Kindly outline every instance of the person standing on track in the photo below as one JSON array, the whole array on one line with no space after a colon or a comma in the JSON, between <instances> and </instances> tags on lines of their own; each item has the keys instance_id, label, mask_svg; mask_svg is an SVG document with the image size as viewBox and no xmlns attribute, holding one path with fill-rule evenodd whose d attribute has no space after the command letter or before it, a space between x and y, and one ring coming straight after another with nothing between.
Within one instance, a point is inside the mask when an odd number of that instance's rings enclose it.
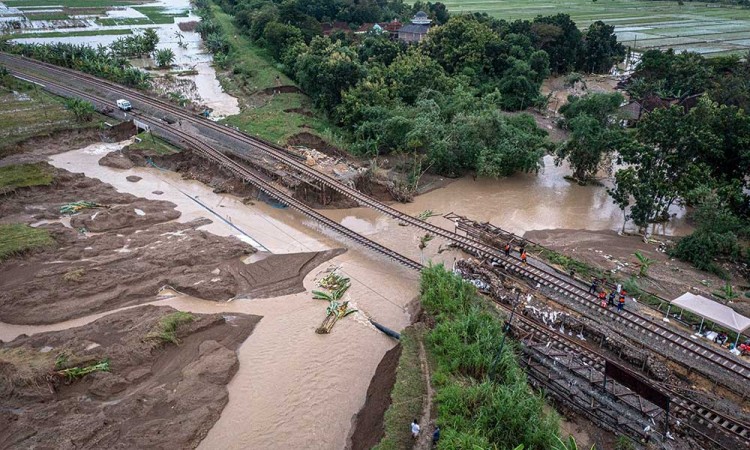
<instances>
[{"instance_id":1,"label":"person standing on track","mask_svg":"<svg viewBox=\"0 0 750 450\"><path fill-rule=\"evenodd\" d=\"M607 306L607 301L606 299L607 295L605 291L606 290L601 290L598 295L601 307L606 308Z\"/></svg>"},{"instance_id":2,"label":"person standing on track","mask_svg":"<svg viewBox=\"0 0 750 450\"><path fill-rule=\"evenodd\" d=\"M589 289L589 293L594 294L596 294L598 287L598 280L594 278L590 285Z\"/></svg>"},{"instance_id":3,"label":"person standing on track","mask_svg":"<svg viewBox=\"0 0 750 450\"><path fill-rule=\"evenodd\" d=\"M527 264L527 254L525 249L522 249L521 252L521 260L523 265L526 266Z\"/></svg>"},{"instance_id":4,"label":"person standing on track","mask_svg":"<svg viewBox=\"0 0 750 450\"><path fill-rule=\"evenodd\" d=\"M608 305L610 306L614 306L615 304L615 299L617 295L618 294L614 291L613 291L609 294L608 301Z\"/></svg>"},{"instance_id":5,"label":"person standing on track","mask_svg":"<svg viewBox=\"0 0 750 450\"><path fill-rule=\"evenodd\" d=\"M625 296L624 291L621 291L620 298L619 296L619 301L617 307L618 312L622 312L624 308L625 304Z\"/></svg>"},{"instance_id":6,"label":"person standing on track","mask_svg":"<svg viewBox=\"0 0 750 450\"><path fill-rule=\"evenodd\" d=\"M509 241L505 246L504 248L504 252L507 258L508 257L510 256L511 249L511 245Z\"/></svg>"}]
</instances>

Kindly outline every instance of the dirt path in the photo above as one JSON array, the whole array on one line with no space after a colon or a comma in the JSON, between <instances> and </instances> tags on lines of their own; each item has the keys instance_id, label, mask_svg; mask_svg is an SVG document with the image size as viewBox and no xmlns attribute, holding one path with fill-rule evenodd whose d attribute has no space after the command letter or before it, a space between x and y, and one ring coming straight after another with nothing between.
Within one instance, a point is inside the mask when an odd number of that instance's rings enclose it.
<instances>
[{"instance_id":1,"label":"dirt path","mask_svg":"<svg viewBox=\"0 0 750 450\"><path fill-rule=\"evenodd\" d=\"M425 378L426 394L426 400L423 405L423 411L420 419L421 431L417 441L413 448L416 450L429 450L432 445L432 435L434 430L434 426L431 415L432 407L432 400L434 393L430 382L431 378L430 370L425 351L423 340L419 339L419 355L422 372Z\"/></svg>"}]
</instances>

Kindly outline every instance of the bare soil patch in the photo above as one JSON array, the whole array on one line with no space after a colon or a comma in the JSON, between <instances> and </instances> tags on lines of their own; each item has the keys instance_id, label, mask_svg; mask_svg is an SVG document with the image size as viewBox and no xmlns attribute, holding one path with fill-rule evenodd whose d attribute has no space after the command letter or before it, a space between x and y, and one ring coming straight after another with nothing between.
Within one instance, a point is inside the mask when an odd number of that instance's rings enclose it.
<instances>
[{"instance_id":1,"label":"bare soil patch","mask_svg":"<svg viewBox=\"0 0 750 450\"><path fill-rule=\"evenodd\" d=\"M182 22L178 23L178 26L181 31L186 32L194 32L198 24L198 21L189 21L187 22Z\"/></svg>"},{"instance_id":2,"label":"bare soil patch","mask_svg":"<svg viewBox=\"0 0 750 450\"><path fill-rule=\"evenodd\" d=\"M401 354L402 348L400 344L387 351L377 368L368 388L365 403L358 413L352 419L352 431L347 444L347 449L354 450L368 450L378 444L384 435L384 413L392 403L391 392L396 380L396 371Z\"/></svg>"},{"instance_id":3,"label":"bare soil patch","mask_svg":"<svg viewBox=\"0 0 750 450\"><path fill-rule=\"evenodd\" d=\"M191 315L192 321L179 326L176 331L179 346L151 337L160 327L159 321L176 311L169 307L142 306L109 315L83 327L22 337L0 345L0 376L4 381L0 390L3 407L0 411L0 447L12 448L195 448L218 418L228 399L226 385L238 369L237 348L249 335L261 317L248 315ZM53 371L73 367L81 367L107 359L110 364L109 372L96 372L71 381L54 375Z\"/></svg>"},{"instance_id":4,"label":"bare soil patch","mask_svg":"<svg viewBox=\"0 0 750 450\"><path fill-rule=\"evenodd\" d=\"M304 108L299 107L297 108L293 108L285 109L284 112L289 113L295 113L308 117L314 117L314 113L311 111ZM309 127L309 125L303 123L302 127Z\"/></svg>"},{"instance_id":5,"label":"bare soil patch","mask_svg":"<svg viewBox=\"0 0 750 450\"><path fill-rule=\"evenodd\" d=\"M18 143L4 149L0 153L0 166L4 166L44 161L51 155L103 141L112 142L121 141L135 134L135 129L132 122L125 122L110 128L103 129L95 128L82 128L58 131L47 135L37 136Z\"/></svg>"},{"instance_id":6,"label":"bare soil patch","mask_svg":"<svg viewBox=\"0 0 750 450\"><path fill-rule=\"evenodd\" d=\"M325 140L318 136L308 132L302 132L290 137L287 141L287 145L295 147L303 147L315 150L330 156L339 157L347 157L351 156L344 151L325 141Z\"/></svg>"},{"instance_id":7,"label":"bare soil patch","mask_svg":"<svg viewBox=\"0 0 750 450\"><path fill-rule=\"evenodd\" d=\"M243 182L221 168L217 165L212 163L190 151L183 151L169 155L159 155L126 147L122 150L109 153L99 160L100 165L117 168L145 167L152 163L160 168L177 172L185 179L199 181L212 188L215 193L229 193L241 197L255 197L259 191L251 185Z\"/></svg>"},{"instance_id":8,"label":"bare soil patch","mask_svg":"<svg viewBox=\"0 0 750 450\"><path fill-rule=\"evenodd\" d=\"M275 255L251 264L244 264L243 257L254 252L254 248L233 237L222 237L197 229L211 220L201 219L186 223L174 222L180 215L171 202L138 198L128 194L119 193L110 185L59 169L49 169L55 172L54 185L18 190L16 194L4 197L0 203L0 215L9 221L31 223L42 220L50 222L38 225L49 230L58 245L4 262L0 271L0 321L17 324L48 324L149 301L164 285L196 297L217 301L223 301L237 296L268 297L304 291L303 277L318 264L344 251L339 249L318 253ZM60 206L80 199L104 206L85 209L70 217L68 227L60 214Z\"/></svg>"},{"instance_id":9,"label":"bare soil patch","mask_svg":"<svg viewBox=\"0 0 750 450\"><path fill-rule=\"evenodd\" d=\"M303 93L297 86L289 85L281 85L279 86L274 86L263 89L262 92L268 95L278 94L285 93Z\"/></svg>"}]
</instances>

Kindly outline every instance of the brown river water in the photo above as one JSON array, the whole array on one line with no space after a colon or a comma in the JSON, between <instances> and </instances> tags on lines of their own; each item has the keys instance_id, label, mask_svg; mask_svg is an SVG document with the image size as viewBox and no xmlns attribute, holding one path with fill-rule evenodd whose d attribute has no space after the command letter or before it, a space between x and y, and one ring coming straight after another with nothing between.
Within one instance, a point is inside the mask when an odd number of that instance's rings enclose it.
<instances>
[{"instance_id":1,"label":"brown river water","mask_svg":"<svg viewBox=\"0 0 750 450\"><path fill-rule=\"evenodd\" d=\"M408 214L419 214L429 209L440 216L452 212L483 222L488 221L495 225L520 235L532 230L553 229L621 230L624 216L618 206L614 204L603 186L582 186L563 178L572 172L566 164L555 167L552 156L544 156L544 168L537 174L518 174L502 179L473 179L469 177L460 178L443 187L417 197L413 203L392 205L397 209ZM388 234L393 231L387 219L369 209L356 208L324 212L330 217L358 231L372 235ZM668 235L687 235L691 230L685 219L685 209L675 206L670 210L674 217L666 224L653 226L652 233ZM453 231L453 223L440 217L432 217L428 221ZM627 223L626 231L637 231L633 223ZM603 179L604 186L611 186L611 180Z\"/></svg>"},{"instance_id":2,"label":"brown river water","mask_svg":"<svg viewBox=\"0 0 750 450\"><path fill-rule=\"evenodd\" d=\"M150 301L197 313L240 312L264 316L253 333L239 349L239 370L228 386L229 402L218 421L201 444L201 448L316 448L325 449L344 448L353 416L364 403L367 388L380 358L395 344L367 322L368 316L393 329L401 329L410 323L406 305L417 296L418 274L339 238L290 210L273 208L260 201L246 207L237 197L216 194L199 182L182 180L174 173L142 168L120 170L98 165L97 160L108 152L120 148L121 144L97 144L83 149L54 156L50 161L53 165L106 181L121 191L148 198L173 201L182 213L179 222L206 216L215 222L201 228L216 234L237 236L238 232L187 196L195 197L218 214L274 253L321 250L349 246L348 251L312 271L303 282L308 292L268 299L237 300L219 303L179 295L166 299L154 298ZM323 271L334 265L353 282L347 298L360 312L337 323L331 335L317 335L314 331L325 317L325 303L311 299L310 291ZM85 325L104 313L56 324L36 327L0 324L0 339L10 340L21 333L31 334ZM137 175L143 178L136 183L126 182L127 175Z\"/></svg>"},{"instance_id":3,"label":"brown river water","mask_svg":"<svg viewBox=\"0 0 750 450\"><path fill-rule=\"evenodd\" d=\"M216 194L199 182L182 180L177 174L150 168L120 170L98 165L98 159L123 144L98 144L50 158L53 165L109 182L119 190L147 198L173 201L182 213L179 222L206 216L214 221L202 228L217 235L234 235L274 253L284 253L346 247L350 250L312 271L303 282L308 292L269 299L237 300L219 303L198 299L176 293L151 299L154 304L163 304L198 313L239 312L260 315L264 317L239 350L240 368L228 386L230 401L200 447L204 449L227 448L307 448L331 449L344 448L352 417L364 403L367 387L381 357L395 344L367 322L368 316L398 331L410 323L406 306L418 294L418 274L343 239L289 209L277 209L259 201L247 206L231 195ZM461 179L417 198L414 203L394 207L413 215L429 209L437 213L455 212L491 222L520 234L533 229L570 228L599 230L620 229L622 216L601 187L582 187L562 179L568 169L551 166L551 158L546 158L547 168L539 175L518 175L502 180ZM436 238L420 252L420 232L404 226L369 209L358 208L345 210L327 210L322 213L365 235L416 260L451 262L459 255ZM360 312L338 323L330 335L318 335L313 332L324 318L324 303L312 300L308 290L315 289L315 279L333 265L353 280L348 296ZM105 315L101 314L47 326L19 326L0 323L0 339L9 340L21 333L31 334L83 325ZM680 217L665 230L669 233L681 233L687 228ZM451 222L435 216L428 220L452 230ZM126 181L128 174L143 177L137 184ZM225 222L231 222L248 236L243 235ZM195 199L215 212L210 212Z\"/></svg>"}]
</instances>

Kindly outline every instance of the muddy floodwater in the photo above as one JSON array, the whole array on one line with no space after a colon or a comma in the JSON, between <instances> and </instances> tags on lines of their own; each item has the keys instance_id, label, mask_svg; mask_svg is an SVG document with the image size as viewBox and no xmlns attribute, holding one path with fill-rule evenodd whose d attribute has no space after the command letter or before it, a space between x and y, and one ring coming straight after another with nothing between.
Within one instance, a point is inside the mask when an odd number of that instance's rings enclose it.
<instances>
[{"instance_id":1,"label":"muddy floodwater","mask_svg":"<svg viewBox=\"0 0 750 450\"><path fill-rule=\"evenodd\" d=\"M453 223L439 216L451 212L482 222L486 221L519 235L531 230L553 229L620 230L623 222L622 212L606 192L606 186L611 186L611 180L604 179L605 186L581 186L564 178L572 172L566 164L556 167L552 156L544 156L544 168L537 174L517 174L499 180L465 177L452 182L446 186L416 197L413 203L392 205L397 209L413 215L429 210L439 215L428 220L432 223L453 231ZM393 229L393 224L377 213L365 208L325 211L328 216L350 226L363 233L377 236L389 234ZM653 226L653 233L669 235L686 235L692 230L686 222L684 209L676 206L671 211L674 216L667 224ZM633 223L627 223L626 231L637 231Z\"/></svg>"},{"instance_id":2,"label":"muddy floodwater","mask_svg":"<svg viewBox=\"0 0 750 450\"><path fill-rule=\"evenodd\" d=\"M98 165L98 159L108 152L120 148L123 144L98 144L55 156L49 161L55 166L105 181L120 191L147 198L172 201L183 215L177 220L185 222L201 216L214 221L200 229L221 235L245 236L274 253L322 250L349 246L348 251L313 270L304 279L305 293L265 299L240 299L220 303L198 299L172 292L154 293L153 303L199 313L241 312L264 316L250 337L239 349L240 369L228 385L229 401L218 421L201 444L201 448L344 448L352 417L364 403L367 387L379 361L395 343L369 324L370 317L394 329L401 329L410 322L405 306L417 296L418 274L342 240L287 209L277 209L259 201L247 206L238 197L217 194L201 183L183 180L176 174L151 168L117 169ZM314 331L324 319L326 303L312 299L309 291L316 288L315 281L330 267L336 267L353 282L346 296L359 312L337 323L330 335L317 335ZM46 326L13 326L0 323L0 339L9 340L22 333L28 334L69 328L89 323L104 314ZM143 178L135 183L125 180L130 174Z\"/></svg>"}]
</instances>

